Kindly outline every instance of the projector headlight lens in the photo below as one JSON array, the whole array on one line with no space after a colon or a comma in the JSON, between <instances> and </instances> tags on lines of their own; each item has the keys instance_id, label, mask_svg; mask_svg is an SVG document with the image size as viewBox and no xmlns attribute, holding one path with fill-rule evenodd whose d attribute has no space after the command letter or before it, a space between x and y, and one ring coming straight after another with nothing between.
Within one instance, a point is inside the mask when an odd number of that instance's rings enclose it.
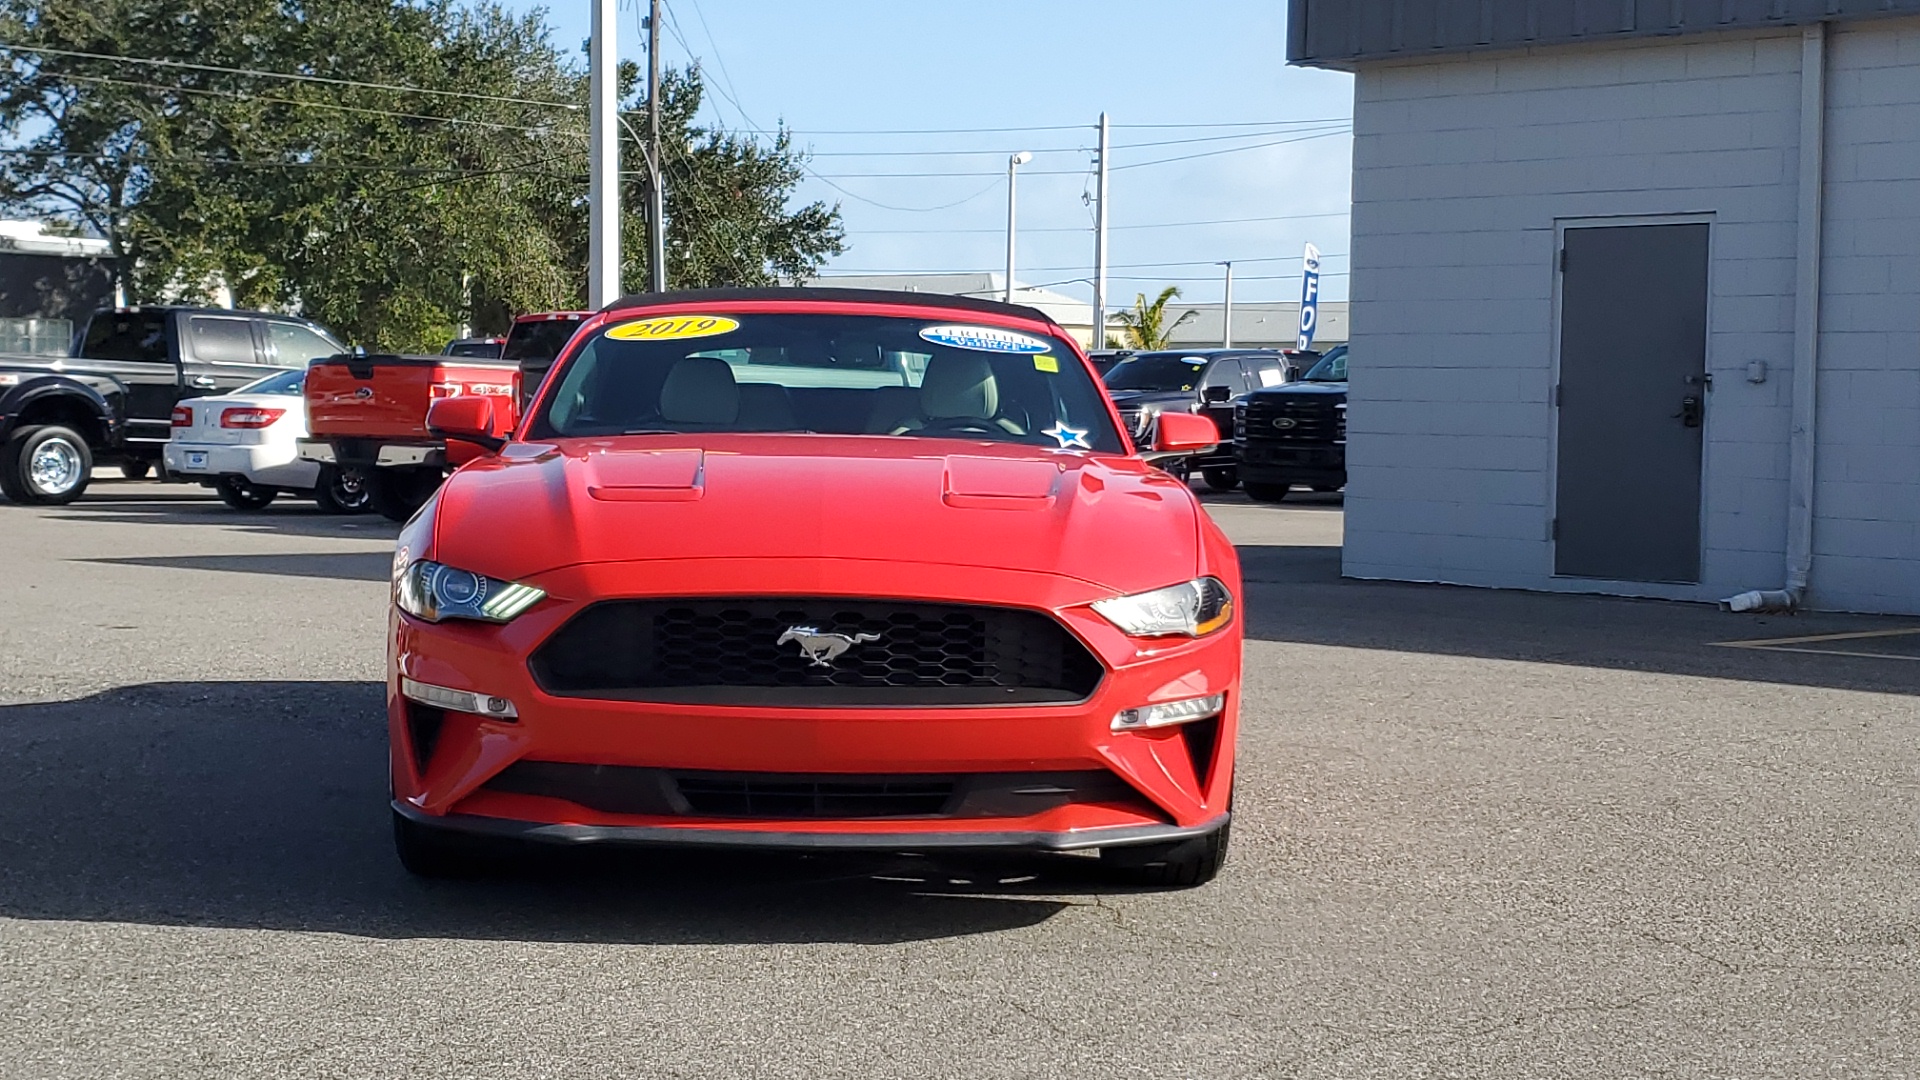
<instances>
[{"instance_id":1,"label":"projector headlight lens","mask_svg":"<svg viewBox=\"0 0 1920 1080\"><path fill-rule=\"evenodd\" d=\"M546 597L544 590L528 585L495 579L469 571L426 560L407 562L396 558L394 601L407 614L431 622L453 618L506 624Z\"/></svg>"},{"instance_id":2,"label":"projector headlight lens","mask_svg":"<svg viewBox=\"0 0 1920 1080\"><path fill-rule=\"evenodd\" d=\"M1143 593L1097 601L1091 605L1095 611L1131 637L1179 636L1198 637L1220 630L1232 621L1233 601L1223 582L1210 576L1192 581Z\"/></svg>"}]
</instances>

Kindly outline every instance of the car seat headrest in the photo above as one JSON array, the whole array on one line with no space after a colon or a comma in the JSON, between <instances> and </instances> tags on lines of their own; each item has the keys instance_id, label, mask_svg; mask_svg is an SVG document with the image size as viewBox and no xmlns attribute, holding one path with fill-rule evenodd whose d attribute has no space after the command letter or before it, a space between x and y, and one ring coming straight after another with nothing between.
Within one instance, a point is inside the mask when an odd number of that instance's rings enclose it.
<instances>
[{"instance_id":1,"label":"car seat headrest","mask_svg":"<svg viewBox=\"0 0 1920 1080\"><path fill-rule=\"evenodd\" d=\"M991 418L997 415L999 404L997 382L988 359L984 356L961 354L942 354L932 358L927 366L920 390L922 412L929 418Z\"/></svg>"},{"instance_id":2,"label":"car seat headrest","mask_svg":"<svg viewBox=\"0 0 1920 1080\"><path fill-rule=\"evenodd\" d=\"M739 390L730 365L721 359L708 357L689 357L676 362L668 374L661 392L659 409L662 420L671 423L702 424L731 424L737 420L739 409Z\"/></svg>"}]
</instances>

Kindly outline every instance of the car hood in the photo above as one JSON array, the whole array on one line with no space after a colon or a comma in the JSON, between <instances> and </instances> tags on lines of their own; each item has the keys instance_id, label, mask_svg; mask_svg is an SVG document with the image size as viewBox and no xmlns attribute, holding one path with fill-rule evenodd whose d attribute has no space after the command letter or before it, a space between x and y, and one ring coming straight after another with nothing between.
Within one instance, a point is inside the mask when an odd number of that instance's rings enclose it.
<instances>
[{"instance_id":1,"label":"car hood","mask_svg":"<svg viewBox=\"0 0 1920 1080\"><path fill-rule=\"evenodd\" d=\"M513 580L572 564L666 559L854 559L1013 569L1072 577L1121 593L1160 587L1198 572L1201 510L1186 486L1136 459L945 439L802 435L641 436L515 445L458 471L442 489L433 510L434 559L493 576Z\"/></svg>"},{"instance_id":2,"label":"car hood","mask_svg":"<svg viewBox=\"0 0 1920 1080\"><path fill-rule=\"evenodd\" d=\"M1126 408L1152 404L1188 404L1198 399L1195 391L1164 390L1108 390L1109 395L1118 408Z\"/></svg>"},{"instance_id":3,"label":"car hood","mask_svg":"<svg viewBox=\"0 0 1920 1080\"><path fill-rule=\"evenodd\" d=\"M1288 395L1344 396L1348 391L1348 383L1344 381L1336 382L1306 382L1302 381L1253 392L1250 396L1270 397Z\"/></svg>"}]
</instances>

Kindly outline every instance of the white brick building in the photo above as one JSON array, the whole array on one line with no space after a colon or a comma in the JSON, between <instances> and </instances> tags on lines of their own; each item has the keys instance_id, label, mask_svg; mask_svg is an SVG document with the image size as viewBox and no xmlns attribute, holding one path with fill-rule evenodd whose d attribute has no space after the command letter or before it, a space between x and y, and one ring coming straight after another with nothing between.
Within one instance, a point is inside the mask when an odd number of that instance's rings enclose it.
<instances>
[{"instance_id":1,"label":"white brick building","mask_svg":"<svg viewBox=\"0 0 1920 1080\"><path fill-rule=\"evenodd\" d=\"M1350 576L1704 599L1805 585L1803 603L1825 608L1920 613L1920 13L1916 0L1752 3L1677 0L1637 26L1633 4L1600 9L1568 0L1434 0L1419 9L1369 0L1293 0L1292 59L1356 72L1346 573Z\"/></svg>"}]
</instances>

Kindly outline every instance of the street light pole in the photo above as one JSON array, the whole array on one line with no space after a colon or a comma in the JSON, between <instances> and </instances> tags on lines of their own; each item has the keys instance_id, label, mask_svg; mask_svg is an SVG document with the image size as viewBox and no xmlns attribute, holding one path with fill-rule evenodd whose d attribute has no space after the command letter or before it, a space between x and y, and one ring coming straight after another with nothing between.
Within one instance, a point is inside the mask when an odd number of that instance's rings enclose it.
<instances>
[{"instance_id":1,"label":"street light pole","mask_svg":"<svg viewBox=\"0 0 1920 1080\"><path fill-rule=\"evenodd\" d=\"M1106 349L1105 317L1107 300L1107 268L1109 116L1103 111L1098 126L1097 176L1095 191L1095 238L1093 294L1093 316L1092 349Z\"/></svg>"},{"instance_id":2,"label":"street light pole","mask_svg":"<svg viewBox=\"0 0 1920 1080\"><path fill-rule=\"evenodd\" d=\"M617 129L617 0L593 0L590 50L590 215L588 303L591 308L600 309L620 298L619 145Z\"/></svg>"},{"instance_id":3,"label":"street light pole","mask_svg":"<svg viewBox=\"0 0 1920 1080\"><path fill-rule=\"evenodd\" d=\"M1004 302L1011 303L1013 299L1015 266L1017 199L1017 167L1030 161L1032 157L1031 152L1021 151L1010 156L1008 167L1008 209L1006 259L1006 276L1004 284Z\"/></svg>"},{"instance_id":4,"label":"street light pole","mask_svg":"<svg viewBox=\"0 0 1920 1080\"><path fill-rule=\"evenodd\" d=\"M1228 348L1232 347L1232 330L1231 326L1233 293L1232 261L1226 261L1219 264L1225 267L1225 290L1224 294L1222 348Z\"/></svg>"},{"instance_id":5,"label":"street light pole","mask_svg":"<svg viewBox=\"0 0 1920 1080\"><path fill-rule=\"evenodd\" d=\"M649 229L650 252L649 265L649 285L652 292L658 293L666 290L664 161L662 157L663 141L661 126L661 55L660 46L661 0L651 0L648 28L649 77L648 86L649 130L651 150Z\"/></svg>"}]
</instances>

